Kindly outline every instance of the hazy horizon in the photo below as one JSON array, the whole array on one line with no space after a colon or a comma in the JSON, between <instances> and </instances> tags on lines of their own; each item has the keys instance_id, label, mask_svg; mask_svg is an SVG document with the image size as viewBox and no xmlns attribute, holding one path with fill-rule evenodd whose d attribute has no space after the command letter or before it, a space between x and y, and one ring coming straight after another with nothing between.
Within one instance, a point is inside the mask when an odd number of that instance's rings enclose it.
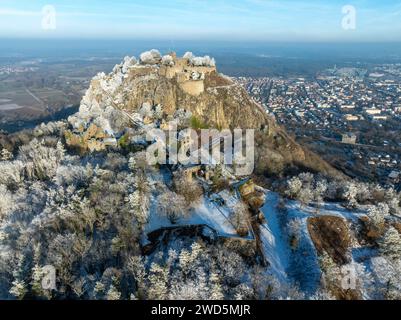
<instances>
[{"instance_id":1,"label":"hazy horizon","mask_svg":"<svg viewBox=\"0 0 401 320\"><path fill-rule=\"evenodd\" d=\"M401 42L373 43L348 43L340 42L336 43L324 42L290 42L258 41L215 41L197 40L183 41L120 39L47 39L0 39L0 57L30 57L34 58L63 57L85 58L96 57L121 57L125 55L139 55L142 51L156 48L163 52L176 51L179 55L189 51L193 51L198 54L207 54L215 56L226 54L244 55L262 58L299 58L322 59L332 58L341 59L401 59Z\"/></svg>"}]
</instances>

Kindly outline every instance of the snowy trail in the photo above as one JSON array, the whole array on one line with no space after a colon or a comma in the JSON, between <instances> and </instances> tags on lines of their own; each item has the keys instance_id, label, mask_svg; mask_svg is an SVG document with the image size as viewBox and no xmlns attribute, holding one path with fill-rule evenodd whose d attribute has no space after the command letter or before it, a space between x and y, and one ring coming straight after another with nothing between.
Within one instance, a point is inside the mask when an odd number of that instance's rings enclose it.
<instances>
[{"instance_id":1,"label":"snowy trail","mask_svg":"<svg viewBox=\"0 0 401 320\"><path fill-rule=\"evenodd\" d=\"M273 192L267 191L266 194L266 204L261 208L267 221L265 224L260 226L260 239L263 245L265 257L268 261L273 272L281 281L288 282L287 269L289 265L290 249L287 240L283 234L278 219L278 213L276 208L279 200L279 196Z\"/></svg>"},{"instance_id":2,"label":"snowy trail","mask_svg":"<svg viewBox=\"0 0 401 320\"><path fill-rule=\"evenodd\" d=\"M355 210L351 212L351 211L345 208L339 203L322 203L317 213L316 211L316 203L311 203L314 205L304 206L300 211L300 205L298 201L290 200L292 201L287 201L287 208L295 215L301 217L320 216L332 216L339 217L343 218L347 220L356 220L360 217L366 215L366 210L362 209Z\"/></svg>"},{"instance_id":3,"label":"snowy trail","mask_svg":"<svg viewBox=\"0 0 401 320\"><path fill-rule=\"evenodd\" d=\"M235 229L228 219L228 213L226 216L221 209L205 199L204 199L197 208L194 215L192 219L193 222L201 222L206 223L217 231L221 236L230 237L236 237L237 233Z\"/></svg>"},{"instance_id":4,"label":"snowy trail","mask_svg":"<svg viewBox=\"0 0 401 320\"><path fill-rule=\"evenodd\" d=\"M309 213L293 208L287 206L287 219L299 218L302 222L299 243L297 248L294 252L290 246L287 236L281 226L279 221L280 213L277 209L280 197L277 193L266 190L266 202L262 209L267 222L260 227L260 235L263 246L265 257L269 262L272 273L277 276L280 282L290 284L297 283L303 291L310 295L314 294L319 287L320 277L320 269L317 258L317 254L307 229L307 219L310 215Z\"/></svg>"},{"instance_id":5,"label":"snowy trail","mask_svg":"<svg viewBox=\"0 0 401 320\"><path fill-rule=\"evenodd\" d=\"M302 291L312 296L320 286L321 272L317 253L313 242L310 236L307 225L307 221L309 217L314 216L315 209L311 207L305 207L301 210L298 202L287 203L287 213L288 219L300 219L301 225L297 249L293 252L291 257L289 274L291 278L298 284Z\"/></svg>"}]
</instances>

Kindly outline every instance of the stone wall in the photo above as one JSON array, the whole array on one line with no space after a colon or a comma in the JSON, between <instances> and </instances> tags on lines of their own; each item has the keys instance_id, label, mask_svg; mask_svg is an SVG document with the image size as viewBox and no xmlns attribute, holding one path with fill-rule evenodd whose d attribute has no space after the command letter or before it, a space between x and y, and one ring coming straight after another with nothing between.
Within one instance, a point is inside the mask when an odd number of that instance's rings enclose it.
<instances>
[{"instance_id":1,"label":"stone wall","mask_svg":"<svg viewBox=\"0 0 401 320\"><path fill-rule=\"evenodd\" d=\"M204 92L205 88L204 87L204 81L202 80L189 80L181 83L179 83L179 87L186 93L193 96L197 96Z\"/></svg>"},{"instance_id":2,"label":"stone wall","mask_svg":"<svg viewBox=\"0 0 401 320\"><path fill-rule=\"evenodd\" d=\"M209 74L216 71L216 67L194 66L189 65L188 59L180 58L178 59L174 59L174 66L160 66L159 75L165 77L169 79L176 79L181 89L186 93L193 96L197 96L204 92L205 88L203 79L201 80L192 80L191 77L192 73L195 72L199 74Z\"/></svg>"}]
</instances>

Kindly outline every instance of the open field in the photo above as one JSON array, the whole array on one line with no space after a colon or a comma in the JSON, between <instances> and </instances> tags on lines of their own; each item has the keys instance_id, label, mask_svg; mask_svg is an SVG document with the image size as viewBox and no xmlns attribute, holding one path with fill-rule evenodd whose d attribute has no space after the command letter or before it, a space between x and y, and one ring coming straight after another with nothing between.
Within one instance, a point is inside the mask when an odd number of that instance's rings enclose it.
<instances>
[{"instance_id":1,"label":"open field","mask_svg":"<svg viewBox=\"0 0 401 320\"><path fill-rule=\"evenodd\" d=\"M89 85L90 80L94 75L100 71L111 69L114 64L107 61L87 61L83 60L65 61L35 61L31 64L36 68L27 68L27 72L21 72L21 65L26 66L27 62L21 62L17 60L10 65L10 61L0 63L0 68L5 66L10 73L4 74L0 74L0 124L9 126L9 124L14 122L25 123L59 114L67 107L78 104Z\"/></svg>"},{"instance_id":2,"label":"open field","mask_svg":"<svg viewBox=\"0 0 401 320\"><path fill-rule=\"evenodd\" d=\"M0 107L0 111L3 111L12 110L24 108L25 107L15 104L1 104Z\"/></svg>"}]
</instances>

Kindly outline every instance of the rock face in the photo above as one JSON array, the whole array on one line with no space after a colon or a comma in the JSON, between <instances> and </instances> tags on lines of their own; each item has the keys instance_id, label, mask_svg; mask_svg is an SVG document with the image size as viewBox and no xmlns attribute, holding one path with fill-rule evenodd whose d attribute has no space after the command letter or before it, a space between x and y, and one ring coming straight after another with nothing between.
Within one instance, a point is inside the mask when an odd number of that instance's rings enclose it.
<instances>
[{"instance_id":1,"label":"rock face","mask_svg":"<svg viewBox=\"0 0 401 320\"><path fill-rule=\"evenodd\" d=\"M307 152L290 138L287 133L278 126L273 118L269 116L263 108L249 97L245 90L228 77L218 73L215 65L215 61L209 57L196 57L191 53L186 53L183 58L179 58L173 53L163 56L155 49L142 54L139 61L134 58L126 57L122 63L116 66L110 74L100 73L94 78L81 103L79 112L68 119L73 129L67 134L74 140L74 135L81 135L92 123L103 130L107 139L113 138L127 126L126 119L121 114L121 109L131 115L137 114L144 104L154 108L158 106L167 117L172 116L180 109L191 114L196 121L209 127L221 129L229 128L256 129L256 161L258 171L276 173L281 171L288 165L300 165L307 168L332 175L337 174L335 170L318 158Z\"/></svg>"},{"instance_id":2,"label":"rock face","mask_svg":"<svg viewBox=\"0 0 401 320\"><path fill-rule=\"evenodd\" d=\"M124 99L124 109L130 111L135 111L144 103L149 103L153 105L162 105L164 111L168 114L172 114L179 108L189 110L195 116L212 127L221 128L252 128L261 129L269 120L264 111L250 100L246 92L235 84L229 79L218 74L214 67L164 66L154 66L150 67L139 67L131 73L127 80L129 86L128 93ZM201 74L200 78L196 78L196 74Z\"/></svg>"}]
</instances>

